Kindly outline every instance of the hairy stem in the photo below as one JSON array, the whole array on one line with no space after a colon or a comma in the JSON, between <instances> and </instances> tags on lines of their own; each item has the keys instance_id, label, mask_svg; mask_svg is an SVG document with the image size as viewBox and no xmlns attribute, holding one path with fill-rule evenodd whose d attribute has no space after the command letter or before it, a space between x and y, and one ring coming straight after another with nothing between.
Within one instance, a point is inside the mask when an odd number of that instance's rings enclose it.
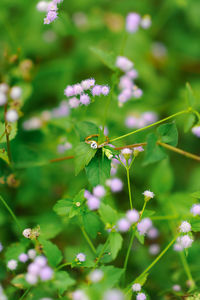
<instances>
[{"instance_id":1,"label":"hairy stem","mask_svg":"<svg viewBox=\"0 0 200 300\"><path fill-rule=\"evenodd\" d=\"M96 254L96 250L92 242L86 232L83 226L80 226L82 232L84 236L90 247L94 254Z\"/></svg>"},{"instance_id":2,"label":"hairy stem","mask_svg":"<svg viewBox=\"0 0 200 300\"><path fill-rule=\"evenodd\" d=\"M101 259L105 251L109 241L109 237L108 237L103 247L102 248L102 249L96 261L94 268L96 268L98 266L99 262Z\"/></svg>"},{"instance_id":3,"label":"hairy stem","mask_svg":"<svg viewBox=\"0 0 200 300\"><path fill-rule=\"evenodd\" d=\"M161 120L158 121L145 127L138 129L126 134L116 138L110 140L110 142L112 142L126 137L131 135L142 131L147 129L164 122L168 120L183 114L188 113L189 113L189 110L184 110L179 112L178 112Z\"/></svg>"}]
</instances>

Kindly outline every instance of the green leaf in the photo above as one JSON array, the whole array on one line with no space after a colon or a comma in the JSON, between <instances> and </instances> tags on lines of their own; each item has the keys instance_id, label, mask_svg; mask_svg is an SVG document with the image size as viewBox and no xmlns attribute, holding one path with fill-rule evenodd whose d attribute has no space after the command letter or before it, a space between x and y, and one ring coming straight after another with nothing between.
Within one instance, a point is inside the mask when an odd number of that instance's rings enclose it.
<instances>
[{"instance_id":1,"label":"green leaf","mask_svg":"<svg viewBox=\"0 0 200 300\"><path fill-rule=\"evenodd\" d=\"M99 134L99 129L97 125L91 122L83 121L84 122L80 122L76 123L75 127L80 137L80 141L85 141L85 138L90 135L97 134Z\"/></svg>"},{"instance_id":2,"label":"green leaf","mask_svg":"<svg viewBox=\"0 0 200 300\"><path fill-rule=\"evenodd\" d=\"M159 163L159 164L152 173L150 181L151 190L154 191L155 194L164 194L170 192L173 186L174 182L174 176L173 171L169 163L168 159L167 159L163 161Z\"/></svg>"},{"instance_id":3,"label":"green leaf","mask_svg":"<svg viewBox=\"0 0 200 300\"><path fill-rule=\"evenodd\" d=\"M0 149L0 159L4 160L7 164L10 164L7 152L6 153L5 149Z\"/></svg>"},{"instance_id":4,"label":"green leaf","mask_svg":"<svg viewBox=\"0 0 200 300\"><path fill-rule=\"evenodd\" d=\"M27 243L27 242L25 243L14 243L10 245L7 249L5 254L5 258L6 262L7 262L12 259L17 260L18 260L19 255L22 253L26 253Z\"/></svg>"},{"instance_id":5,"label":"green leaf","mask_svg":"<svg viewBox=\"0 0 200 300\"><path fill-rule=\"evenodd\" d=\"M18 275L12 279L11 283L16 287L20 289L24 289L29 288L30 285L28 283L25 279L25 275L24 274L20 274Z\"/></svg>"},{"instance_id":6,"label":"green leaf","mask_svg":"<svg viewBox=\"0 0 200 300\"><path fill-rule=\"evenodd\" d=\"M200 199L200 191L198 191L193 193L190 195L194 198Z\"/></svg>"},{"instance_id":7,"label":"green leaf","mask_svg":"<svg viewBox=\"0 0 200 300\"><path fill-rule=\"evenodd\" d=\"M41 243L42 244L44 253L46 256L50 265L53 267L55 267L62 261L63 257L61 252L57 246L51 242L43 239L39 238L39 240Z\"/></svg>"},{"instance_id":8,"label":"green leaf","mask_svg":"<svg viewBox=\"0 0 200 300\"><path fill-rule=\"evenodd\" d=\"M114 71L118 70L117 69L115 65L116 59L115 55L113 53L109 53L102 50L98 48L94 47L90 47L90 51L91 51L99 58L101 62L109 68Z\"/></svg>"},{"instance_id":9,"label":"green leaf","mask_svg":"<svg viewBox=\"0 0 200 300\"><path fill-rule=\"evenodd\" d=\"M166 153L163 150L158 144L157 146L157 138L155 134L154 133L150 133L147 138L147 144L145 153L145 157L143 165L148 165L148 164L157 162L167 157Z\"/></svg>"},{"instance_id":10,"label":"green leaf","mask_svg":"<svg viewBox=\"0 0 200 300\"><path fill-rule=\"evenodd\" d=\"M86 168L86 174L89 181L92 186L100 185L104 185L106 181L106 179L110 177L111 164L111 160L109 160L106 156L102 156L102 151L98 151L95 156L90 162Z\"/></svg>"},{"instance_id":11,"label":"green leaf","mask_svg":"<svg viewBox=\"0 0 200 300\"><path fill-rule=\"evenodd\" d=\"M99 218L95 213L91 212L87 213L82 215L83 219L83 222L84 228L89 235L93 238L96 238L98 232L101 231L102 225L102 224Z\"/></svg>"},{"instance_id":12,"label":"green leaf","mask_svg":"<svg viewBox=\"0 0 200 300\"><path fill-rule=\"evenodd\" d=\"M138 277L133 283L139 283L142 287L144 285L148 277L149 273L145 273L145 274Z\"/></svg>"},{"instance_id":13,"label":"green leaf","mask_svg":"<svg viewBox=\"0 0 200 300\"><path fill-rule=\"evenodd\" d=\"M14 139L16 137L18 128L17 127L17 122L13 122L15 123L9 123L9 131L10 131L9 135L9 139L10 141ZM5 124L0 122L0 135L1 137L4 132L5 130ZM0 144L2 143L6 143L6 135L5 135L1 138L0 143Z\"/></svg>"},{"instance_id":14,"label":"green leaf","mask_svg":"<svg viewBox=\"0 0 200 300\"><path fill-rule=\"evenodd\" d=\"M111 251L112 258L115 259L122 246L123 240L122 236L119 233L115 232L111 232L109 235L109 243Z\"/></svg>"},{"instance_id":15,"label":"green leaf","mask_svg":"<svg viewBox=\"0 0 200 300\"><path fill-rule=\"evenodd\" d=\"M178 133L177 128L175 124L176 123L167 123L162 125L157 128L157 131L160 136L160 138L161 142L166 143L173 146L177 146L178 140Z\"/></svg>"},{"instance_id":16,"label":"green leaf","mask_svg":"<svg viewBox=\"0 0 200 300\"><path fill-rule=\"evenodd\" d=\"M73 206L73 200L71 199L64 199L57 201L58 202L54 205L53 209L58 215L65 216L69 215L71 210Z\"/></svg>"},{"instance_id":17,"label":"green leaf","mask_svg":"<svg viewBox=\"0 0 200 300\"><path fill-rule=\"evenodd\" d=\"M144 235L141 235L136 229L135 235L139 242L143 245L144 243Z\"/></svg>"},{"instance_id":18,"label":"green leaf","mask_svg":"<svg viewBox=\"0 0 200 300\"><path fill-rule=\"evenodd\" d=\"M60 294L63 294L68 288L69 287L75 284L75 280L71 278L67 272L63 271L60 271L55 273L55 277L53 283L57 288L58 289Z\"/></svg>"},{"instance_id":19,"label":"green leaf","mask_svg":"<svg viewBox=\"0 0 200 300\"><path fill-rule=\"evenodd\" d=\"M186 86L186 99L189 107L194 107L196 100L194 96L194 94L191 86L187 81Z\"/></svg>"},{"instance_id":20,"label":"green leaf","mask_svg":"<svg viewBox=\"0 0 200 300\"><path fill-rule=\"evenodd\" d=\"M95 155L97 151L97 149L92 149L89 145L84 142L82 142L78 144L75 149L75 175L78 175L80 171L88 165L91 160Z\"/></svg>"},{"instance_id":21,"label":"green leaf","mask_svg":"<svg viewBox=\"0 0 200 300\"><path fill-rule=\"evenodd\" d=\"M104 289L112 288L114 286L118 283L120 279L124 272L124 269L117 268L112 266L102 266L100 269L103 271L104 275L103 285Z\"/></svg>"},{"instance_id":22,"label":"green leaf","mask_svg":"<svg viewBox=\"0 0 200 300\"><path fill-rule=\"evenodd\" d=\"M99 209L99 213L103 222L105 223L103 224L107 224L107 223L115 225L116 222L118 221L119 217L116 210L115 210L110 206L106 204L102 203L101 204Z\"/></svg>"},{"instance_id":23,"label":"green leaf","mask_svg":"<svg viewBox=\"0 0 200 300\"><path fill-rule=\"evenodd\" d=\"M193 220L190 222L192 227L192 231L196 232L200 232L200 219L195 219L197 220Z\"/></svg>"},{"instance_id":24,"label":"green leaf","mask_svg":"<svg viewBox=\"0 0 200 300\"><path fill-rule=\"evenodd\" d=\"M195 122L196 118L195 118L194 114L190 114L185 116L184 125L184 131L185 133L189 131L193 126Z\"/></svg>"},{"instance_id":25,"label":"green leaf","mask_svg":"<svg viewBox=\"0 0 200 300\"><path fill-rule=\"evenodd\" d=\"M143 214L143 218L151 217L151 216L155 214L155 211L146 209L145 210Z\"/></svg>"}]
</instances>

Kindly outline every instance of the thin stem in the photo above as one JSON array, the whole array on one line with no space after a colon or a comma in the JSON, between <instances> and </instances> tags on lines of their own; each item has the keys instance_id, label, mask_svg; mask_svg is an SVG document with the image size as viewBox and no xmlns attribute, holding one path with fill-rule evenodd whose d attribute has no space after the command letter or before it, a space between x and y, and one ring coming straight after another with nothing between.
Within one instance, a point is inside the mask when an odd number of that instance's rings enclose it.
<instances>
[{"instance_id":1,"label":"thin stem","mask_svg":"<svg viewBox=\"0 0 200 300\"><path fill-rule=\"evenodd\" d=\"M168 120L175 117L189 112L189 110L183 110L185 111L181 111L174 114L165 118L154 123L142 128L136 130L121 136L110 140L110 142L112 142L126 137L131 135L142 131L152 127Z\"/></svg>"},{"instance_id":2,"label":"thin stem","mask_svg":"<svg viewBox=\"0 0 200 300\"><path fill-rule=\"evenodd\" d=\"M65 267L66 266L71 266L71 263L65 263L61 265L56 268L55 271L57 271Z\"/></svg>"},{"instance_id":3,"label":"thin stem","mask_svg":"<svg viewBox=\"0 0 200 300\"><path fill-rule=\"evenodd\" d=\"M29 287L20 298L19 300L23 300L27 294L28 294L32 287Z\"/></svg>"},{"instance_id":4,"label":"thin stem","mask_svg":"<svg viewBox=\"0 0 200 300\"><path fill-rule=\"evenodd\" d=\"M142 273L134 280L134 282L138 282L136 281L138 280L142 277L157 263L163 256L173 244L176 240L180 234L180 233L175 237L174 238L157 257ZM130 287L127 293L128 295L131 291L131 288Z\"/></svg>"},{"instance_id":5,"label":"thin stem","mask_svg":"<svg viewBox=\"0 0 200 300\"><path fill-rule=\"evenodd\" d=\"M199 161L200 161L200 156L198 156L194 154L187 152L178 148L172 146L168 144L160 142L158 142L156 143L163 147L170 150L185 156L192 159Z\"/></svg>"},{"instance_id":6,"label":"thin stem","mask_svg":"<svg viewBox=\"0 0 200 300\"><path fill-rule=\"evenodd\" d=\"M132 198L131 191L130 180L130 176L129 167L126 168L127 174L127 178L128 188L129 196L130 208L133 209Z\"/></svg>"},{"instance_id":7,"label":"thin stem","mask_svg":"<svg viewBox=\"0 0 200 300\"><path fill-rule=\"evenodd\" d=\"M4 131L2 135L0 137L0 142L1 140L4 136L6 133L6 131Z\"/></svg>"},{"instance_id":8,"label":"thin stem","mask_svg":"<svg viewBox=\"0 0 200 300\"><path fill-rule=\"evenodd\" d=\"M102 248L102 249L96 261L94 268L96 268L105 251L109 241L109 237L108 237L103 247Z\"/></svg>"},{"instance_id":9,"label":"thin stem","mask_svg":"<svg viewBox=\"0 0 200 300\"><path fill-rule=\"evenodd\" d=\"M184 269L192 288L196 287L196 285L191 273L190 268L184 253L182 250L181 252L179 252L181 259Z\"/></svg>"},{"instance_id":10,"label":"thin stem","mask_svg":"<svg viewBox=\"0 0 200 300\"><path fill-rule=\"evenodd\" d=\"M80 226L82 232L90 247L94 254L96 254L96 250L92 242L86 232L83 226Z\"/></svg>"},{"instance_id":11,"label":"thin stem","mask_svg":"<svg viewBox=\"0 0 200 300\"><path fill-rule=\"evenodd\" d=\"M17 225L20 231L22 230L21 227L21 226L18 221L17 218L14 213L3 198L4 197L0 196L0 200L6 208L10 214Z\"/></svg>"},{"instance_id":12,"label":"thin stem","mask_svg":"<svg viewBox=\"0 0 200 300\"><path fill-rule=\"evenodd\" d=\"M7 109L7 102L4 107L4 113L5 129L6 139L7 147L7 151L10 164L12 163L12 159L10 147L9 134L7 128L8 125L6 117Z\"/></svg>"}]
</instances>

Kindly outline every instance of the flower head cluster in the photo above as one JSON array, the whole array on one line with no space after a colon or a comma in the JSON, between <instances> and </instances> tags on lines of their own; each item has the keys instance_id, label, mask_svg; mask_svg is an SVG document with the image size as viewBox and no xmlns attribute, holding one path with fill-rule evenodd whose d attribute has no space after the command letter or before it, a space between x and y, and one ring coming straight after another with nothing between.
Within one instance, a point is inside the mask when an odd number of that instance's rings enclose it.
<instances>
[{"instance_id":1,"label":"flower head cluster","mask_svg":"<svg viewBox=\"0 0 200 300\"><path fill-rule=\"evenodd\" d=\"M148 29L151 25L151 17L148 15L144 15L142 18L138 13L132 12L128 14L126 20L126 28L127 32L132 33L134 33L138 31L140 25L143 29Z\"/></svg>"},{"instance_id":2,"label":"flower head cluster","mask_svg":"<svg viewBox=\"0 0 200 300\"><path fill-rule=\"evenodd\" d=\"M68 85L65 90L64 93L69 100L69 106L72 108L76 108L80 105L83 105L88 106L91 102L91 96L95 97L96 96L102 96L100 95L106 96L110 93L110 88L106 85L101 85L95 84L95 79L91 78L92 79L88 79L84 80L80 83L79 83L72 85Z\"/></svg>"},{"instance_id":3,"label":"flower head cluster","mask_svg":"<svg viewBox=\"0 0 200 300\"><path fill-rule=\"evenodd\" d=\"M122 180L116 177L113 178L109 179L106 181L106 185L110 187L110 188L113 193L120 192L122 191L123 187L123 182L121 181Z\"/></svg>"},{"instance_id":4,"label":"flower head cluster","mask_svg":"<svg viewBox=\"0 0 200 300\"><path fill-rule=\"evenodd\" d=\"M142 287L141 286L139 283L134 283L132 286L132 288L133 292L137 293L136 298L138 300L146 300L146 296L145 294L141 292Z\"/></svg>"},{"instance_id":5,"label":"flower head cluster","mask_svg":"<svg viewBox=\"0 0 200 300\"><path fill-rule=\"evenodd\" d=\"M137 87L134 83L134 80L138 77L138 73L137 72L133 67L134 64L127 58L123 56L118 56L116 60L116 65L123 73L124 71L124 75L120 77L119 86L120 91L121 91L118 97L119 106L123 106L124 103L128 101L132 98L140 98L142 95L142 90Z\"/></svg>"},{"instance_id":6,"label":"flower head cluster","mask_svg":"<svg viewBox=\"0 0 200 300\"><path fill-rule=\"evenodd\" d=\"M100 199L105 196L106 190L105 192L105 188L101 185L97 185L97 186L93 188L93 193L88 192L90 191L85 190L85 194L84 195L87 200L87 205L90 210L97 210L100 206Z\"/></svg>"},{"instance_id":7,"label":"flower head cluster","mask_svg":"<svg viewBox=\"0 0 200 300\"><path fill-rule=\"evenodd\" d=\"M78 253L76 256L76 260L80 262L84 262L86 259L86 255L83 253Z\"/></svg>"},{"instance_id":8,"label":"flower head cluster","mask_svg":"<svg viewBox=\"0 0 200 300\"><path fill-rule=\"evenodd\" d=\"M117 223L117 228L120 232L124 232L128 231L131 225L137 222L138 222L139 218L139 214L137 210L133 209L131 210L130 210L126 212L126 216L125 217L120 219Z\"/></svg>"},{"instance_id":9,"label":"flower head cluster","mask_svg":"<svg viewBox=\"0 0 200 300\"><path fill-rule=\"evenodd\" d=\"M140 235L145 235L152 227L152 222L150 218L146 218L142 219L137 225L137 229L138 229Z\"/></svg>"},{"instance_id":10,"label":"flower head cluster","mask_svg":"<svg viewBox=\"0 0 200 300\"><path fill-rule=\"evenodd\" d=\"M149 201L150 199L154 198L155 194L154 196L154 193L148 190L144 191L143 193L145 200L145 201Z\"/></svg>"},{"instance_id":11,"label":"flower head cluster","mask_svg":"<svg viewBox=\"0 0 200 300\"><path fill-rule=\"evenodd\" d=\"M38 11L42 12L46 12L46 17L44 19L44 24L49 24L55 20L58 16L57 10L58 10L57 4L61 3L64 0L54 0L50 1L42 1L38 2L36 7Z\"/></svg>"},{"instance_id":12,"label":"flower head cluster","mask_svg":"<svg viewBox=\"0 0 200 300\"><path fill-rule=\"evenodd\" d=\"M125 119L125 123L126 127L131 129L134 128L139 129L156 122L157 120L157 116L154 112L148 111L142 114L134 115L130 115Z\"/></svg>"},{"instance_id":13,"label":"flower head cluster","mask_svg":"<svg viewBox=\"0 0 200 300\"><path fill-rule=\"evenodd\" d=\"M191 247L192 243L193 243L193 239L191 233L190 234L191 228L191 224L189 222L185 221L183 221L179 227L179 230L181 234L182 235L178 237L175 244L174 245L174 250L180 252L178 251L182 251L183 249Z\"/></svg>"},{"instance_id":14,"label":"flower head cluster","mask_svg":"<svg viewBox=\"0 0 200 300\"><path fill-rule=\"evenodd\" d=\"M190 211L193 215L194 216L200 216L200 204L194 204L191 209Z\"/></svg>"},{"instance_id":15,"label":"flower head cluster","mask_svg":"<svg viewBox=\"0 0 200 300\"><path fill-rule=\"evenodd\" d=\"M0 86L0 106L4 106L7 102L10 106L6 113L6 115L5 117L7 121L12 123L17 121L19 117L19 114L15 107L20 105L18 105L22 95L22 91L21 87L17 86L10 87L5 83L1 83Z\"/></svg>"},{"instance_id":16,"label":"flower head cluster","mask_svg":"<svg viewBox=\"0 0 200 300\"><path fill-rule=\"evenodd\" d=\"M27 269L27 273L25 277L26 280L29 284L34 285L39 281L37 280L46 281L52 279L53 275L53 270L48 266L46 257L44 256L36 256L33 261L29 264Z\"/></svg>"},{"instance_id":17,"label":"flower head cluster","mask_svg":"<svg viewBox=\"0 0 200 300\"><path fill-rule=\"evenodd\" d=\"M200 125L196 125L198 126L194 126L192 129L192 133L198 137L199 139L200 137Z\"/></svg>"}]
</instances>

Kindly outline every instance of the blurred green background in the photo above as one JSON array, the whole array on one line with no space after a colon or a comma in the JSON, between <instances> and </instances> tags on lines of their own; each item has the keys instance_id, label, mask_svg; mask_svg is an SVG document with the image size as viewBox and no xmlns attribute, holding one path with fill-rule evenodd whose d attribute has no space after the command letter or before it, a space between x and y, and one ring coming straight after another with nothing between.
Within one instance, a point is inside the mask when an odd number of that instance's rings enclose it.
<instances>
[{"instance_id":1,"label":"blurred green background","mask_svg":"<svg viewBox=\"0 0 200 300\"><path fill-rule=\"evenodd\" d=\"M25 132L22 126L23 122L33 116L39 116L43 111L53 109L64 99L64 88L69 84L73 84L87 78L94 77L98 83L111 85L112 73L89 48L93 46L118 55L121 47L125 18L129 12L136 11L142 15L147 14L151 15L153 25L147 30L140 29L137 33L129 36L124 55L134 61L139 77L136 82L143 89L143 97L139 100L128 101L122 108L118 107L116 90L110 107L107 122L110 137L118 136L130 131L125 126L125 119L131 113L141 113L147 111L155 111L160 119L185 108L185 83L189 81L198 100L200 95L200 0L145 0L141 1L121 0L90 0L64 1L59 7L59 17L52 25L43 25L44 14L36 10L37 0L0 0L0 82L7 82L12 85L27 84L28 96L22 110L24 114L20 120L17 137L10 143L15 164L31 164L26 168L20 167L14 171L15 178L20 181L18 188L12 187L7 184L0 184L0 192L15 212L24 227L34 226L40 224L43 234L48 234L68 256L67 249L78 244L81 237L76 225L67 227L68 220L61 220L52 210L53 205L65 195L73 196L82 188L91 189L83 171L79 176L74 177L74 164L72 160L38 167L31 167L32 163L63 156L57 153L57 147L61 139L66 137L68 141L74 145L78 140L72 128L76 122L81 120L92 121L98 125L102 125L105 108L105 99L101 98L87 108L72 112L70 116L55 122L47 121L40 130ZM170 152L168 161L142 167L143 154L137 160L131 176L134 192L134 201L136 208L141 209L141 193L146 189L155 187L158 199L149 204L150 208L161 214L164 203L169 201L171 196L175 211L182 208L184 213L188 211L193 201L186 195L200 188L200 168L197 162ZM169 288L181 275L184 279L179 260L170 260L171 253L167 256L153 271L146 287L153 299L162 299L158 292ZM184 133L185 116L176 120L179 132L179 147L193 153L199 154L200 141L190 132ZM15 229L10 217L0 203L0 238L4 246L16 240ZM147 266L152 259L145 248L140 246L131 260L129 270L129 279L133 278ZM121 193L110 197L117 208L124 210L128 208L128 200L127 188ZM194 274L200 278L198 260L200 245L197 241L189 256ZM122 145L144 141L149 130L121 141L115 145ZM159 241L161 245L170 239L171 233L165 222L157 224L163 233ZM0 178L6 178L13 172L0 160ZM121 167L118 174L126 186L125 174ZM117 264L120 265L124 256L120 255ZM73 155L73 148L64 154ZM164 184L171 186L163 192ZM2 270L1 278L5 278ZM0 109L0 116L4 113ZM170 267L167 261L171 262Z\"/></svg>"}]
</instances>

